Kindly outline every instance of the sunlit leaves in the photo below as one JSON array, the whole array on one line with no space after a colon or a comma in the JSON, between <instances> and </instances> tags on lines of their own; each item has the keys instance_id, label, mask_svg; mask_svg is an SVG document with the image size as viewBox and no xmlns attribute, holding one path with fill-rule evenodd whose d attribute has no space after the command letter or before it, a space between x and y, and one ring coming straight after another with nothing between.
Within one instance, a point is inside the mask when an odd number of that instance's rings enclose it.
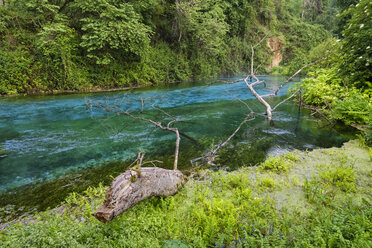
<instances>
[{"instance_id":1,"label":"sunlit leaves","mask_svg":"<svg viewBox=\"0 0 372 248\"><path fill-rule=\"evenodd\" d=\"M132 56L140 58L146 50L149 44L151 31L152 30L141 22L141 18L139 14L135 12L133 6L129 3L114 4L107 0L93 1L82 1L75 2L74 6L80 9L84 13L84 17L80 19L82 24L82 31L84 32L80 45L86 49L89 58L91 58L98 64L109 64L116 59L120 59L121 57Z\"/></svg>"},{"instance_id":2,"label":"sunlit leaves","mask_svg":"<svg viewBox=\"0 0 372 248\"><path fill-rule=\"evenodd\" d=\"M360 3L346 11L343 15L350 15L351 19L347 23L343 32L342 52L344 53L340 67L343 75L350 79L357 87L367 89L369 84L366 81L372 82L372 52L371 48L372 44L372 2L368 0L362 0Z\"/></svg>"}]
</instances>

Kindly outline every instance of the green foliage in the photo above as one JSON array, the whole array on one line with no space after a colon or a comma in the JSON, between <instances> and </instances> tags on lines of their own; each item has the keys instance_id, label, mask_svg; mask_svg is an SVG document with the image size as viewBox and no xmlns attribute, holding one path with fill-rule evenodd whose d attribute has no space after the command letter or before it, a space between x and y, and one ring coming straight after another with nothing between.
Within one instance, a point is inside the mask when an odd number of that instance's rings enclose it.
<instances>
[{"instance_id":1,"label":"green foliage","mask_svg":"<svg viewBox=\"0 0 372 248\"><path fill-rule=\"evenodd\" d=\"M94 188L89 188L81 194L72 193L65 199L63 217L54 212L39 213L37 222L25 225L18 223L0 232L0 242L5 247L176 247L314 247L331 246L346 247L368 247L372 246L370 229L372 225L372 214L370 200L367 196L368 185L359 185L350 191L348 187L353 181L355 186L357 176L362 174L357 168L353 171L348 167L352 162L346 152L337 150L326 151L327 156L331 157L332 165L319 165L320 171L301 188L296 187L296 192L302 192L307 199L306 204L296 198L296 205L291 207L282 203L282 207L276 207L277 201L287 193L286 183L281 180L286 175L277 175L270 172L258 172L256 168L248 167L232 173L223 172L197 171L202 177L201 181L190 180L175 196L165 198L152 198L138 204L109 223L101 223L90 214L103 203L106 188L101 185ZM296 163L296 169L300 169L302 161L297 153L281 156ZM306 211L300 211L302 205L306 206ZM259 180L252 180L259 173ZM291 200L287 196L285 202Z\"/></svg>"},{"instance_id":2,"label":"green foliage","mask_svg":"<svg viewBox=\"0 0 372 248\"><path fill-rule=\"evenodd\" d=\"M68 27L65 20L64 20L59 23L54 23L44 26L42 30L37 34L38 38L36 42L37 49L36 50L39 56L40 65L45 73L43 73L43 80L47 87L61 90L66 89L80 89L87 84L86 77L86 70L79 65L80 59L77 55L78 51L78 34L72 29Z\"/></svg>"},{"instance_id":3,"label":"green foliage","mask_svg":"<svg viewBox=\"0 0 372 248\"><path fill-rule=\"evenodd\" d=\"M122 57L133 57L132 60L138 60L146 53L150 40L151 29L141 22L141 17L134 9L131 3L117 3L116 1L104 0L98 1L75 1L73 7L81 11L85 15L80 20L82 24L81 28L84 33L81 38L81 47L85 49L88 57L93 59L97 64L108 65L114 60L118 60Z\"/></svg>"},{"instance_id":4,"label":"green foliage","mask_svg":"<svg viewBox=\"0 0 372 248\"><path fill-rule=\"evenodd\" d=\"M327 114L333 119L339 120L347 124L355 123L364 124L371 123L372 102L368 92L364 93L353 87L348 88L345 84L345 81L337 73L336 67L332 67L329 69L321 69L312 74L309 74L310 77L303 80L302 89L302 96L304 103L317 106L323 108L323 112Z\"/></svg>"},{"instance_id":5,"label":"green foliage","mask_svg":"<svg viewBox=\"0 0 372 248\"><path fill-rule=\"evenodd\" d=\"M39 85L40 79L36 77L37 78L33 78L38 70L38 66L33 63L34 56L25 48L19 48L11 52L5 51L0 48L0 94L15 94L24 92L30 88L35 88Z\"/></svg>"},{"instance_id":6,"label":"green foliage","mask_svg":"<svg viewBox=\"0 0 372 248\"><path fill-rule=\"evenodd\" d=\"M329 205L332 200L334 197L334 193L330 188L329 190L328 186L314 176L315 177L311 180L305 179L305 182L303 186L303 191L304 189L306 199L313 203L328 205Z\"/></svg>"},{"instance_id":7,"label":"green foliage","mask_svg":"<svg viewBox=\"0 0 372 248\"><path fill-rule=\"evenodd\" d=\"M328 164L323 163L317 164L318 170L315 174L314 172L310 181L306 177L303 187L305 196L310 202L327 205L331 205L339 191L350 193L356 192L356 172L354 168L355 162L353 155L347 155L345 151L341 150L336 151L333 149L323 152L331 158L331 162Z\"/></svg>"},{"instance_id":8,"label":"green foliage","mask_svg":"<svg viewBox=\"0 0 372 248\"><path fill-rule=\"evenodd\" d=\"M287 74L292 74L294 73L303 66L315 60L311 57L309 57L309 51L316 47L323 42L331 37L331 33L322 28L320 25L314 25L296 20L290 20L282 25L282 29L285 34L285 42L283 50L283 61L287 66L286 70L290 73L284 73ZM317 59L324 56L322 53Z\"/></svg>"},{"instance_id":9,"label":"green foliage","mask_svg":"<svg viewBox=\"0 0 372 248\"><path fill-rule=\"evenodd\" d=\"M263 170L272 171L279 174L280 173L284 173L288 172L291 167L292 167L292 163L297 160L297 157L294 155L283 155L275 157L273 157L272 155L267 159L260 165L260 169Z\"/></svg>"},{"instance_id":10,"label":"green foliage","mask_svg":"<svg viewBox=\"0 0 372 248\"><path fill-rule=\"evenodd\" d=\"M355 172L352 168L348 167L343 167L339 166L337 167L331 167L327 170L320 173L320 179L326 184L330 184L336 186L342 190L345 191L351 191L351 192L355 191Z\"/></svg>"},{"instance_id":11,"label":"green foliage","mask_svg":"<svg viewBox=\"0 0 372 248\"><path fill-rule=\"evenodd\" d=\"M268 190L273 190L277 188L278 186L278 185L273 179L268 177L263 177L265 178L261 178L260 181L261 181L260 184L261 187Z\"/></svg>"},{"instance_id":12,"label":"green foliage","mask_svg":"<svg viewBox=\"0 0 372 248\"><path fill-rule=\"evenodd\" d=\"M303 185L306 198L311 202L319 203L327 205L330 205L335 196L336 192L334 192L338 189L345 192L356 192L356 185L355 170L348 166L334 165L322 166L323 170L319 171L319 177L313 174L313 178L310 180L305 179L304 187Z\"/></svg>"},{"instance_id":13,"label":"green foliage","mask_svg":"<svg viewBox=\"0 0 372 248\"><path fill-rule=\"evenodd\" d=\"M90 0L86 1L8 0L5 6L0 6L0 94L38 93L70 90L81 91L94 88L111 88L141 85L157 85L186 80L216 77L220 75L246 73L249 67L250 55L250 47L265 37L277 37L287 45L283 48L285 64L290 64L291 71L306 62L305 53L329 35L321 26L315 26L300 20L298 15L301 5L298 0L286 1L263 0L246 1L238 0L200 1L159 1ZM262 64L260 72L264 73L271 60L272 53L264 41L256 49L255 64Z\"/></svg>"},{"instance_id":14,"label":"green foliage","mask_svg":"<svg viewBox=\"0 0 372 248\"><path fill-rule=\"evenodd\" d=\"M356 123L372 123L372 118L371 114L372 110L372 103L370 99L367 95L361 95L358 91L354 90L355 93L350 93L350 95L343 100L339 99L333 104L334 116L339 120L341 120L347 124Z\"/></svg>"},{"instance_id":15,"label":"green foliage","mask_svg":"<svg viewBox=\"0 0 372 248\"><path fill-rule=\"evenodd\" d=\"M167 240L167 242L166 240L162 246L162 248L188 248L189 246L184 243L180 240Z\"/></svg>"},{"instance_id":16,"label":"green foliage","mask_svg":"<svg viewBox=\"0 0 372 248\"><path fill-rule=\"evenodd\" d=\"M343 54L341 57L342 63L340 63L341 75L348 78L348 79L355 87L365 89L370 89L372 80L372 64L371 60L372 54L371 44L372 36L372 19L370 15L372 14L372 3L368 0L363 0L343 13L343 15L348 15L351 17L347 22L343 31L342 50Z\"/></svg>"}]
</instances>

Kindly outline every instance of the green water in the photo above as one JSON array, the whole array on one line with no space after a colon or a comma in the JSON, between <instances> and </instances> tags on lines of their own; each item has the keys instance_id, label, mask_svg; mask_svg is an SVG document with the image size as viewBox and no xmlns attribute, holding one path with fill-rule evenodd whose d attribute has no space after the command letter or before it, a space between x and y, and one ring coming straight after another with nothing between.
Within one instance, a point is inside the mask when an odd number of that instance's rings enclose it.
<instances>
[{"instance_id":1,"label":"green water","mask_svg":"<svg viewBox=\"0 0 372 248\"><path fill-rule=\"evenodd\" d=\"M79 190L102 179L107 181L108 176L125 169L125 164L119 161L132 161L140 147L147 152L147 158L164 160L160 166L170 168L173 162L174 144L175 139L174 134L153 128L150 124L132 120L124 116L116 116L100 111L91 111L86 102L106 102L111 105L118 104L125 109L130 106L133 111L141 109L141 103L134 101L140 97L146 98L149 105L153 104L164 109L170 114L178 117L181 122L176 125L180 130L196 139L198 143L182 138L180 156L180 169L191 167L190 160L203 154L230 135L244 118L244 114L249 112L241 102L235 100L235 97L245 101L251 108L262 114L264 110L243 83L228 84L200 82L196 83L186 83L158 89L141 89L127 92L8 98L0 99L0 146L9 154L0 160L0 191L9 192L2 195L3 203L21 196L27 197L30 182L35 186L55 182L61 194L68 192L76 174L85 179L79 184ZM305 110L300 110L293 102L286 102L273 115L275 126L270 126L264 117L258 117L247 124L221 153L219 162L232 168L257 163L270 154L275 154L296 149L310 149L323 147L340 146L349 139L353 132L342 127L323 126ZM258 93L269 93L285 79L281 77L265 77L268 87L258 86ZM143 110L145 115L157 120L163 120L167 116L148 107ZM53 192L44 193L47 189L32 192L34 199L49 197ZM285 98L286 87L279 96L267 100L271 105ZM54 201L50 200L43 207Z\"/></svg>"}]
</instances>

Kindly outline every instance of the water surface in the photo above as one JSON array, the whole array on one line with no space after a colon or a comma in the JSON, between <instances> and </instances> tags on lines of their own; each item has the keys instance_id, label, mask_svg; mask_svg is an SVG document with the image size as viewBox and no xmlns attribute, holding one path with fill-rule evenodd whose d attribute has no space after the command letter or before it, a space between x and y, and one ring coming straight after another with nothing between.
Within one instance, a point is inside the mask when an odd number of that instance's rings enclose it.
<instances>
[{"instance_id":1,"label":"water surface","mask_svg":"<svg viewBox=\"0 0 372 248\"><path fill-rule=\"evenodd\" d=\"M141 104L137 98L143 98L148 103L163 109L181 120L176 127L201 142L201 146L182 138L181 149L181 168L190 167L188 161L193 155L185 151L196 151L195 157L200 155L230 135L249 111L237 98L246 102L251 108L260 113L264 113L264 108L255 100L243 82L232 84L198 82L200 83L188 83L155 89L141 89L123 92L30 97L4 98L0 99L0 146L11 153L6 158L0 159L0 192L40 180L49 180L90 167L97 167L112 161L123 161L131 159L135 156L139 148L146 150L150 157L163 156L172 156L174 149L174 134L155 129L150 124L132 120L121 116L116 117L101 111L91 111L86 102L106 102L110 105L119 104L124 108L131 107L131 110L141 110ZM350 138L350 133L319 125L316 119L305 110L301 110L293 103L287 102L272 115L276 126L270 126L264 117L258 117L246 125L231 144L247 146L253 158L256 151L266 154L277 153L294 149L311 149L321 147L339 146ZM269 93L286 79L282 77L263 77L269 85L266 89L262 85L257 87L260 94ZM161 120L166 116L158 111L152 109L148 106L142 111L155 120ZM288 86L281 91L279 97L268 99L269 103L273 104L280 101L286 93ZM249 163L249 161L235 161L231 163ZM165 167L171 166L166 163Z\"/></svg>"}]
</instances>

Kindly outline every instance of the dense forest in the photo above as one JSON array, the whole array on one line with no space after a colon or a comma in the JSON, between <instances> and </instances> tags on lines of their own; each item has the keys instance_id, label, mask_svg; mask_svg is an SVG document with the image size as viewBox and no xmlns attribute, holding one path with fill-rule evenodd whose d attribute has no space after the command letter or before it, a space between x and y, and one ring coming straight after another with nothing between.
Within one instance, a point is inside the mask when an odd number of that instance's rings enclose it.
<instances>
[{"instance_id":1,"label":"dense forest","mask_svg":"<svg viewBox=\"0 0 372 248\"><path fill-rule=\"evenodd\" d=\"M181 0L153 0L147 1L113 0L6 0L0 2L0 94L6 95L28 93L37 93L72 90L81 91L89 89L116 88L149 84L156 85L188 80L208 78L224 75L234 75L246 72L249 66L250 46L265 37L275 43L271 49L265 41L257 50L256 61L259 73L270 73L290 74L303 65L323 55L326 49L340 49L335 54L342 57L345 64L337 65L346 76L359 88L367 87L366 81L371 81L370 53L371 28L369 14L371 7L368 1L361 1L360 5L340 14L356 1L332 0L319 1L285 0L197 0L193 1ZM280 66L272 70L273 53L278 52ZM343 45L336 44L337 37L343 40ZM359 36L354 38L355 31Z\"/></svg>"}]
</instances>

